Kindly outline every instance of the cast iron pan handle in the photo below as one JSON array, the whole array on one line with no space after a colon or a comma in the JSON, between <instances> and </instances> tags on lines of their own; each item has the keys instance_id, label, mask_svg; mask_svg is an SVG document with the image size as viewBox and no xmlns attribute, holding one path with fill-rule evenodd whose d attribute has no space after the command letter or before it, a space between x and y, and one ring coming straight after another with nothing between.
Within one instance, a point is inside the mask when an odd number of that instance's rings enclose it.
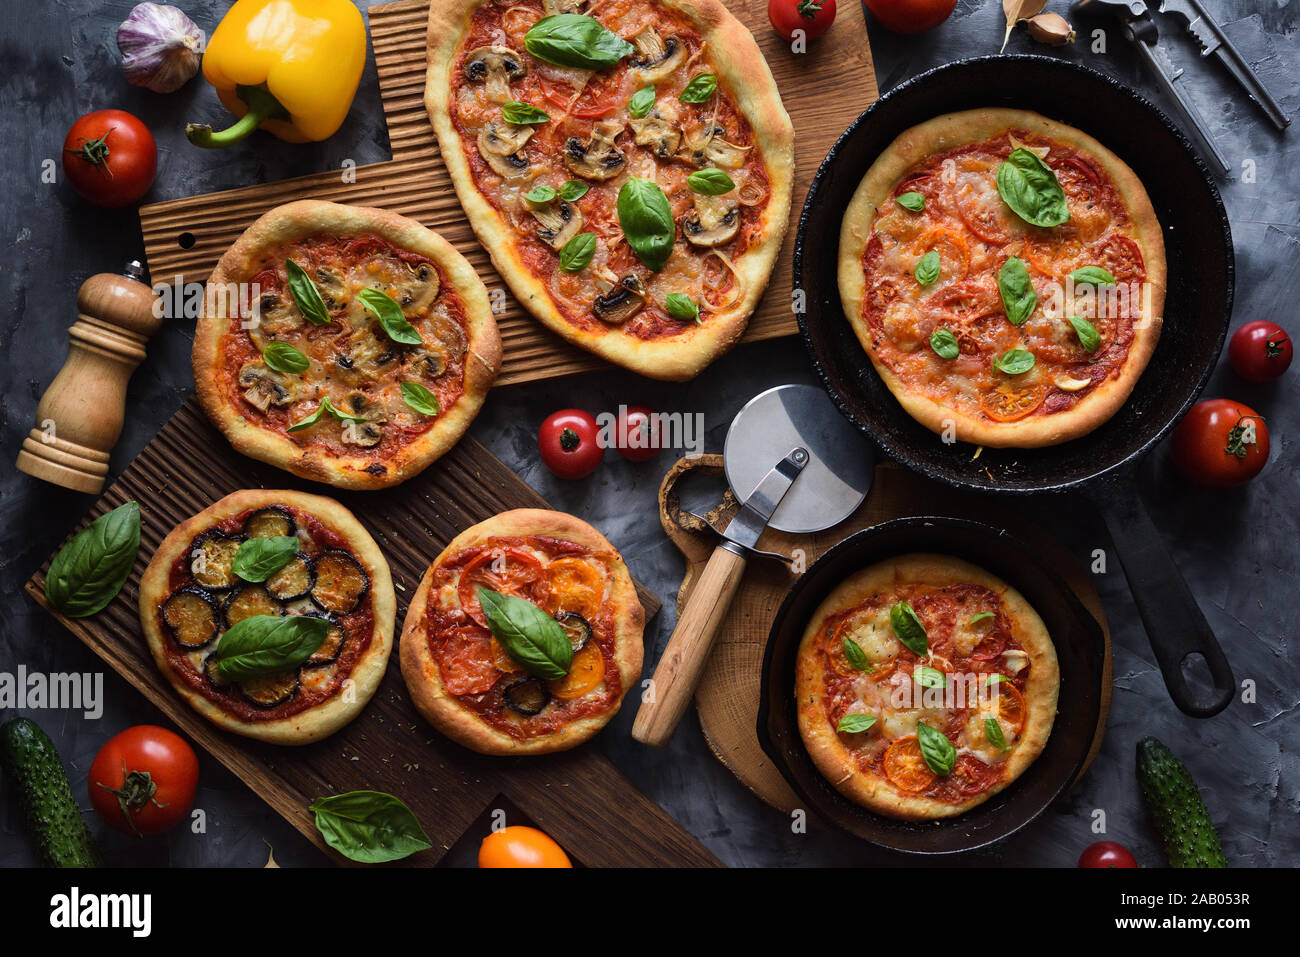
<instances>
[{"instance_id":1,"label":"cast iron pan handle","mask_svg":"<svg viewBox=\"0 0 1300 957\"><path fill-rule=\"evenodd\" d=\"M1226 657L1140 499L1131 474L1128 481L1101 482L1090 497L1103 513L1131 591L1172 700L1184 713L1196 717L1210 717L1224 710L1235 694L1235 680ZM1196 692L1187 684L1181 667L1185 657L1198 653L1206 659L1214 690L1207 696Z\"/></svg>"}]
</instances>

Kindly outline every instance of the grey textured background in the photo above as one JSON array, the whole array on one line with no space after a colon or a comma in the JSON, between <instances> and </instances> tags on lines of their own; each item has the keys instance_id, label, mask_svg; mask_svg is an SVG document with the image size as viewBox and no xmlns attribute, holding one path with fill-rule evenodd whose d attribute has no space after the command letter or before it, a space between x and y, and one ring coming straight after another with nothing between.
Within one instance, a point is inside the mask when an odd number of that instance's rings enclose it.
<instances>
[{"instance_id":1,"label":"grey textured background","mask_svg":"<svg viewBox=\"0 0 1300 957\"><path fill-rule=\"evenodd\" d=\"M373 60L344 129L326 143L293 148L260 134L243 146L212 155L190 147L180 134L185 119L222 116L212 90L198 80L168 97L129 87L120 78L114 32L131 0L45 0L31 5L7 0L0 30L0 118L4 200L0 224L8 255L0 280L0 420L0 588L0 670L100 671L99 661L20 594L20 586L86 510L91 498L48 486L14 471L11 464L43 390L63 363L77 286L92 272L116 270L143 250L133 212L100 211L83 203L65 186L40 183L41 161L56 157L71 120L86 110L120 106L142 117L158 137L161 166L149 200L172 198L388 157ZM1149 459L1143 474L1143 495L1241 680L1254 681L1258 697L1205 722L1185 717L1169 701L1119 570L1097 577L1115 640L1115 695L1104 749L1080 787L1031 827L989 853L962 862L1072 866L1081 848L1095 839L1089 828L1095 808L1106 812L1109 838L1124 842L1148 865L1163 861L1137 795L1132 754L1137 738L1154 732L1185 759L1200 783L1231 862L1247 867L1300 863L1300 764L1294 748L1300 726L1300 665L1292 652L1300 615L1294 595L1299 524L1295 504L1296 368L1275 385L1251 386L1238 380L1223 362L1205 393L1244 400L1269 418L1273 457L1261 477L1240 492L1212 493L1189 488L1171 472L1163 447ZM547 411L570 405L605 411L625 402L706 414L710 450L719 450L729 420L749 396L773 384L814 380L801 346L792 341L740 348L688 385L666 385L615 372L495 391L471 431L555 505L594 522L622 549L637 575L666 600L675 595L683 565L657 524L655 494L672 452L639 466L611 454L602 470L580 483L559 482L536 461L535 430ZM1274 318L1296 332L1295 304L1300 298L1300 165L1295 129L1278 136L1214 62L1202 63L1169 18L1160 18L1174 57L1189 68L1184 82L1236 168L1222 183L1234 235L1239 272L1234 327L1256 317ZM633 708L626 709L595 745L724 861L733 865L838 865L899 862L838 833L791 834L785 818L758 802L712 758L692 718L663 753L647 750L629 738ZM282 865L322 863L322 856L216 762L203 756L199 805L208 812L209 831L134 842L91 822L112 863L260 866L270 843ZM1300 103L1300 5L1286 0L1205 1L1293 118ZM927 68L965 56L996 52L1003 32L1000 3L962 0L950 21L920 38L898 37L870 23L870 39L882 91ZM112 457L115 474L137 453L190 391L190 326L175 322L153 339L148 360L132 380L126 430ZM98 722L64 710L31 713L58 744L81 800L85 772L102 742L128 724L160 720L156 711L111 672L104 675L107 710ZM1099 520L1077 501L1046 500L1028 506L1082 557L1109 545ZM1111 30L1106 54L1091 54L1085 41L1057 52L1116 75L1168 107L1136 57ZM7 788L0 802L0 865L19 866L34 860ZM181 0L190 17L209 32L229 5L223 0ZM657 661L674 619L667 608L646 631L648 665ZM1045 52L1020 30L1007 50ZM1246 160L1258 170L1255 183L1240 182Z\"/></svg>"}]
</instances>

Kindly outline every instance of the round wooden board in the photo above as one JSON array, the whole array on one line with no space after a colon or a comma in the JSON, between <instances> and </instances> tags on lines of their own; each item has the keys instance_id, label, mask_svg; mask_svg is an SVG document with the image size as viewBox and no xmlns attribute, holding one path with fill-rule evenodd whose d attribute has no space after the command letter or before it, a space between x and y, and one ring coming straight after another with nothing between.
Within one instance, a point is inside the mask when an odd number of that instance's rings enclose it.
<instances>
[{"instance_id":1,"label":"round wooden board","mask_svg":"<svg viewBox=\"0 0 1300 957\"><path fill-rule=\"evenodd\" d=\"M739 590L720 631L696 695L696 707L706 739L713 753L746 787L771 806L788 813L802 803L759 746L756 729L762 662L770 625L793 580L794 572L775 560L751 559ZM1003 526L1039 550L1101 625L1106 640L1100 717L1081 778L1101 747L1111 697L1112 663L1109 631L1102 603L1087 574L1070 553L1035 524L1026 521L998 501L949 488L889 464L877 465L872 490L863 504L847 521L820 533L799 536L768 530L757 547L790 556L801 548L805 568L830 547L856 531L890 519L919 514L936 514L967 518ZM695 517L680 510L677 495L680 480L694 474L722 475L722 456L705 455L678 461L664 478L659 495L660 519L666 533L686 558L687 570L676 600L680 612L698 575L717 542L717 535ZM728 490L721 504L705 516L714 527L721 527L738 506Z\"/></svg>"}]
</instances>

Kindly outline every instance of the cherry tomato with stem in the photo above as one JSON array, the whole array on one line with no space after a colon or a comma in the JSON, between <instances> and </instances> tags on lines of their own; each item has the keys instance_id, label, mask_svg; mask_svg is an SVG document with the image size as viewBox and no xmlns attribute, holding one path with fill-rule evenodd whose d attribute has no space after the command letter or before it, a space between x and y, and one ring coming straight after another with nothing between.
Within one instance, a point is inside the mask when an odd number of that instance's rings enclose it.
<instances>
[{"instance_id":1,"label":"cherry tomato with stem","mask_svg":"<svg viewBox=\"0 0 1300 957\"><path fill-rule=\"evenodd\" d=\"M1264 418L1245 404L1226 399L1199 401L1175 427L1172 440L1172 454L1175 465L1187 480L1207 487L1226 488L1238 486L1255 477L1263 468L1268 458L1270 447L1269 433Z\"/></svg>"},{"instance_id":2,"label":"cherry tomato with stem","mask_svg":"<svg viewBox=\"0 0 1300 957\"><path fill-rule=\"evenodd\" d=\"M794 41L795 30L802 30L806 39L810 40L819 38L831 27L836 15L836 0L768 0L768 14L770 22L778 34L788 41Z\"/></svg>"},{"instance_id":3,"label":"cherry tomato with stem","mask_svg":"<svg viewBox=\"0 0 1300 957\"><path fill-rule=\"evenodd\" d=\"M109 109L88 113L77 120L67 134L62 153L64 173L73 189L92 204L108 208L122 207L136 202L150 189L157 171L157 148L153 135L140 120L125 111Z\"/></svg>"},{"instance_id":4,"label":"cherry tomato with stem","mask_svg":"<svg viewBox=\"0 0 1300 957\"><path fill-rule=\"evenodd\" d=\"M591 474L602 463L604 451L599 442L599 430L595 418L588 412L576 409L565 409L553 413L543 421L538 434L539 451L544 464L557 476L567 479L579 479Z\"/></svg>"},{"instance_id":5,"label":"cherry tomato with stem","mask_svg":"<svg viewBox=\"0 0 1300 957\"><path fill-rule=\"evenodd\" d=\"M1229 345L1229 358L1231 366L1238 376L1249 381L1259 383L1273 381L1287 371L1293 359L1293 345L1285 330L1275 323L1267 320L1255 320L1245 324L1232 335Z\"/></svg>"},{"instance_id":6,"label":"cherry tomato with stem","mask_svg":"<svg viewBox=\"0 0 1300 957\"><path fill-rule=\"evenodd\" d=\"M956 0L864 0L865 6L880 24L891 31L904 34L917 34L931 29L946 21L956 7Z\"/></svg>"},{"instance_id":7,"label":"cherry tomato with stem","mask_svg":"<svg viewBox=\"0 0 1300 957\"><path fill-rule=\"evenodd\" d=\"M1110 841L1101 841L1093 844L1086 848L1080 857L1078 863L1078 868L1139 868L1138 863L1130 851L1119 843Z\"/></svg>"},{"instance_id":8,"label":"cherry tomato with stem","mask_svg":"<svg viewBox=\"0 0 1300 957\"><path fill-rule=\"evenodd\" d=\"M483 868L572 868L572 863L560 845L543 832L535 828L519 825L511 825L489 834L481 844L478 856L478 867Z\"/></svg>"},{"instance_id":9,"label":"cherry tomato with stem","mask_svg":"<svg viewBox=\"0 0 1300 957\"><path fill-rule=\"evenodd\" d=\"M623 457L634 462L648 461L656 457L662 447L658 420L650 409L640 406L628 406L620 408L617 429L618 450Z\"/></svg>"},{"instance_id":10,"label":"cherry tomato with stem","mask_svg":"<svg viewBox=\"0 0 1300 957\"><path fill-rule=\"evenodd\" d=\"M130 727L109 740L99 751L90 768L88 782L90 801L101 819L119 831L137 837L155 835L171 829L186 817L194 801L198 777L198 762L192 747L180 736L165 728L149 725Z\"/></svg>"}]
</instances>

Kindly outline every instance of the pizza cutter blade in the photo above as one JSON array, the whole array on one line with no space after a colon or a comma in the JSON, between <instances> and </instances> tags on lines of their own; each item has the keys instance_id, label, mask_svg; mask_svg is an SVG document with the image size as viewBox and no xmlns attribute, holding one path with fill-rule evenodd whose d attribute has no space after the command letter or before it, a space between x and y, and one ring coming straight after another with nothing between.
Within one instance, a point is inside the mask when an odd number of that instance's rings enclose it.
<instances>
[{"instance_id":1,"label":"pizza cutter blade","mask_svg":"<svg viewBox=\"0 0 1300 957\"><path fill-rule=\"evenodd\" d=\"M826 393L815 386L790 384L763 391L743 407L730 425L723 454L725 477L742 506L721 533L723 539L703 569L680 616L634 722L633 737L656 748L666 745L692 698L717 633L738 587L749 555L758 553L756 545L766 527L803 535L841 523L857 509L870 489L875 453L861 432L841 416Z\"/></svg>"}]
</instances>

